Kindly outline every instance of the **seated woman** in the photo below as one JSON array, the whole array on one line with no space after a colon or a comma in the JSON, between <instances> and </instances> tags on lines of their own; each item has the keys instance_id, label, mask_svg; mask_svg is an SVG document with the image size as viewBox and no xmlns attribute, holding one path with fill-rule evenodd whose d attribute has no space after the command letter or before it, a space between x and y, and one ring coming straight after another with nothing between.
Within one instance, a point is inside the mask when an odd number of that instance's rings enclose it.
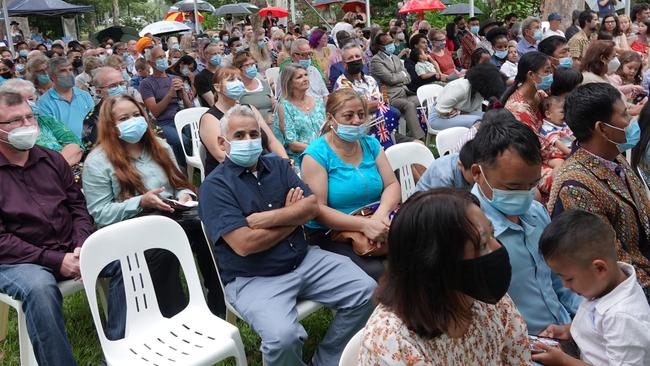
<instances>
[{"instance_id":1,"label":"seated woman","mask_svg":"<svg viewBox=\"0 0 650 366\"><path fill-rule=\"evenodd\" d=\"M268 125L272 124L273 120L273 115L272 111L274 106L273 93L268 82L259 76L255 59L251 56L249 52L244 51L236 54L233 59L232 66L238 68L241 72L241 79L244 85L245 91L239 100L240 104L245 104L253 106L258 110Z\"/></svg>"},{"instance_id":2,"label":"seated woman","mask_svg":"<svg viewBox=\"0 0 650 366\"><path fill-rule=\"evenodd\" d=\"M288 91L283 94L277 107L274 122L274 134L284 145L290 158L295 160L307 147L310 143L318 138L322 126L325 121L325 108L322 98L317 98L306 94L310 86L310 81L305 67L296 63L285 66L280 76L281 90Z\"/></svg>"},{"instance_id":3,"label":"seated woman","mask_svg":"<svg viewBox=\"0 0 650 366\"><path fill-rule=\"evenodd\" d=\"M216 102L201 118L199 122L199 135L206 154L204 165L206 176L225 160L225 153L219 146L217 139L221 134L219 121L228 110L234 106L238 102L245 91L244 85L241 80L241 71L237 68L230 66L220 68L214 73L213 82ZM281 144L275 137L272 131L254 106L250 108L257 114L262 133L262 141L265 151L275 153L279 156L287 158L287 154Z\"/></svg>"},{"instance_id":4,"label":"seated woman","mask_svg":"<svg viewBox=\"0 0 650 366\"><path fill-rule=\"evenodd\" d=\"M172 64L166 72L171 75L174 75L180 78L183 82L183 87L188 96L189 100L193 102L194 106L201 106L196 99L195 76L195 72L197 68L197 64L194 58L188 55L184 56L180 57L176 63ZM179 108L183 109L182 101L179 104Z\"/></svg>"},{"instance_id":5,"label":"seated woman","mask_svg":"<svg viewBox=\"0 0 650 366\"><path fill-rule=\"evenodd\" d=\"M383 258L379 257L360 256L355 254L350 243L333 241L331 230L360 232L372 244L378 246L385 245L391 214L401 200L400 187L384 153L383 149L375 138L367 135L367 129L363 124L367 122L367 107L364 99L352 89L338 89L329 96L327 106L326 132L306 149L302 157L302 178L309 186L318 199L321 213L316 220L306 224L309 242L324 249L349 257L370 276L377 280L384 271ZM370 219L350 215L354 210L379 201L379 206Z\"/></svg>"},{"instance_id":6,"label":"seated woman","mask_svg":"<svg viewBox=\"0 0 650 366\"><path fill-rule=\"evenodd\" d=\"M496 27L487 32L486 38L490 43L494 52L491 57L489 61L499 68L506 62L508 54L508 46L507 29L503 27Z\"/></svg>"},{"instance_id":7,"label":"seated woman","mask_svg":"<svg viewBox=\"0 0 650 366\"><path fill-rule=\"evenodd\" d=\"M439 30L434 29L431 31L432 43L432 47L431 56L437 63L442 74L440 79L443 81L453 81L459 77L464 76L466 71L464 70L460 72L456 70L455 64L450 50L447 49L447 43L445 34ZM449 23L451 24L455 27L454 23Z\"/></svg>"},{"instance_id":8,"label":"seated woman","mask_svg":"<svg viewBox=\"0 0 650 366\"><path fill-rule=\"evenodd\" d=\"M442 76L436 61L430 56L428 48L428 41L426 36L422 34L417 34L410 38L409 44L411 48L411 52L404 62L404 66L410 77L411 81L407 86L411 92L415 93L420 86L432 83L438 81L443 81ZM435 72L422 75L418 75L415 69L416 65L420 61L418 57L421 52L423 54L427 61L434 65L435 69ZM420 51L420 53L417 52L416 49Z\"/></svg>"},{"instance_id":9,"label":"seated woman","mask_svg":"<svg viewBox=\"0 0 650 366\"><path fill-rule=\"evenodd\" d=\"M414 365L527 365L531 363L526 324L510 297L506 293L510 284L511 270L508 253L493 236L494 227L481 211L477 198L465 191L440 188L414 194L397 213L389 233L388 269L375 294L375 300L379 303L363 331L363 339L358 362L359 366L409 364Z\"/></svg>"},{"instance_id":10,"label":"seated woman","mask_svg":"<svg viewBox=\"0 0 650 366\"><path fill-rule=\"evenodd\" d=\"M12 79L4 82L0 87L0 91L4 92L6 91L17 92L27 100L37 118L40 131L36 144L40 146L60 152L70 166L75 166L80 162L84 152L80 139L73 133L61 122L54 117L38 113L36 102L38 97L36 89L32 83L28 81L20 79Z\"/></svg>"},{"instance_id":11,"label":"seated woman","mask_svg":"<svg viewBox=\"0 0 650 366\"><path fill-rule=\"evenodd\" d=\"M436 130L442 130L447 128L460 126L469 128L483 115L482 108L483 101L499 97L505 89L505 77L492 63L484 63L473 67L468 71L465 77L452 81L446 85L437 100L435 106L430 106L428 122L431 127Z\"/></svg>"}]
</instances>

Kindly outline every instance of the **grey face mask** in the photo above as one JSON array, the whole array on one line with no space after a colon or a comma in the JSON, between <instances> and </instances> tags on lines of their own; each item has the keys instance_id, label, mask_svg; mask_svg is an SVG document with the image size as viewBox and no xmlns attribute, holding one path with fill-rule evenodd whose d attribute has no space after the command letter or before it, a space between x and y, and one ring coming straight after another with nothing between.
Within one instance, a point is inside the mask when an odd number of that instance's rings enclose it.
<instances>
[{"instance_id":1,"label":"grey face mask","mask_svg":"<svg viewBox=\"0 0 650 366\"><path fill-rule=\"evenodd\" d=\"M75 80L74 75L70 74L66 75L57 77L56 83L59 87L63 88L68 89L72 88L75 84Z\"/></svg>"}]
</instances>

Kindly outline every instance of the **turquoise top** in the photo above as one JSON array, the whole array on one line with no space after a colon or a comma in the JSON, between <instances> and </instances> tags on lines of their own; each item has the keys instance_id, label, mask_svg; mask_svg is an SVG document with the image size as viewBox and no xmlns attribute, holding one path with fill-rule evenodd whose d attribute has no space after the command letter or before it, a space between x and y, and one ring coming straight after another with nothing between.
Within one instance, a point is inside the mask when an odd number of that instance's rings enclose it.
<instances>
[{"instance_id":1,"label":"turquoise top","mask_svg":"<svg viewBox=\"0 0 650 366\"><path fill-rule=\"evenodd\" d=\"M284 145L289 157L295 160L299 154L291 151L287 145L292 142L299 142L308 144L317 139L320 133L321 126L325 121L325 107L322 98L316 98L315 104L311 112L307 113L301 110L282 97L281 101L284 117L284 136L279 129L279 121L277 111L274 120L274 133L280 142Z\"/></svg>"},{"instance_id":2,"label":"turquoise top","mask_svg":"<svg viewBox=\"0 0 650 366\"><path fill-rule=\"evenodd\" d=\"M74 133L77 138L81 138L83 127L83 121L88 113L92 110L95 105L93 99L89 93L76 87L72 87L73 93L73 97L70 103L62 98L53 86L39 98L37 104L41 114L51 116L61 122L70 130Z\"/></svg>"},{"instance_id":3,"label":"turquoise top","mask_svg":"<svg viewBox=\"0 0 650 366\"><path fill-rule=\"evenodd\" d=\"M327 203L329 207L348 214L359 208L380 200L383 189L383 181L375 162L377 157L381 150L381 146L377 139L371 136L367 136L360 140L363 156L359 165L355 167L342 161L326 141L325 136L322 136L309 145L304 153L310 156L324 168L328 175L328 186ZM312 220L305 226L316 229L325 229L326 227Z\"/></svg>"},{"instance_id":4,"label":"turquoise top","mask_svg":"<svg viewBox=\"0 0 650 366\"><path fill-rule=\"evenodd\" d=\"M98 227L102 227L134 217L142 211L140 204L142 195L135 196L119 202L121 188L115 172L102 147L99 145L91 151L85 162L82 177L82 182L88 210ZM164 186L165 190L158 195L163 198L179 198L181 194L186 193L194 196L193 192L188 189L173 190L162 167L157 164L148 151L143 150L141 156L130 160L139 173L144 186L147 191ZM158 143L162 144L174 163L176 163L171 147L160 138Z\"/></svg>"}]
</instances>

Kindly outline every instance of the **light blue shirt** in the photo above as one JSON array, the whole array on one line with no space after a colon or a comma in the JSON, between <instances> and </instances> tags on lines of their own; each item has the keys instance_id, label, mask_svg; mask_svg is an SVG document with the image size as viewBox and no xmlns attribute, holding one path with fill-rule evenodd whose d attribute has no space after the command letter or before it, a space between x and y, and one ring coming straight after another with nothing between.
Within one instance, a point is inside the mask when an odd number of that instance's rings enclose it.
<instances>
[{"instance_id":1,"label":"light blue shirt","mask_svg":"<svg viewBox=\"0 0 650 366\"><path fill-rule=\"evenodd\" d=\"M561 279L549 268L539 250L539 240L544 229L551 221L546 209L539 202L534 201L526 214L520 216L520 225L509 220L500 212L491 206L489 202L484 198L475 184L471 191L479 200L483 211L494 227L494 235L507 250L509 255L512 269L512 275L508 293L513 300L527 324L528 332L532 334L538 334L551 324L569 324L583 298L563 287Z\"/></svg>"},{"instance_id":2,"label":"light blue shirt","mask_svg":"<svg viewBox=\"0 0 650 366\"><path fill-rule=\"evenodd\" d=\"M459 157L459 153L453 153L435 160L427 169L416 185L416 192L441 187L456 188L465 190L469 190L472 186L467 182L466 182L458 165Z\"/></svg>"},{"instance_id":3,"label":"light blue shirt","mask_svg":"<svg viewBox=\"0 0 650 366\"><path fill-rule=\"evenodd\" d=\"M519 58L520 58L525 54L532 51L536 51L538 48L538 43L532 44L522 36L521 40L516 44L516 48L518 52Z\"/></svg>"},{"instance_id":4,"label":"light blue shirt","mask_svg":"<svg viewBox=\"0 0 650 366\"><path fill-rule=\"evenodd\" d=\"M89 93L73 86L73 97L71 102L61 98L56 89L52 87L38 99L38 107L41 113L47 115L52 116L59 120L79 138L81 138L83 127L83 121L87 115L95 105L93 99Z\"/></svg>"}]
</instances>

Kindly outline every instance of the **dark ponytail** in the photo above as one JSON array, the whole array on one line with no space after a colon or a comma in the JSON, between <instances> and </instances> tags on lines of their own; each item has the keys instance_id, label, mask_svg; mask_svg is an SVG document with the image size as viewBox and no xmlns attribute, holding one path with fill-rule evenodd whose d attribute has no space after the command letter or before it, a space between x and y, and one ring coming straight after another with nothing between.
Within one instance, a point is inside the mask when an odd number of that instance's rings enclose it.
<instances>
[{"instance_id":1,"label":"dark ponytail","mask_svg":"<svg viewBox=\"0 0 650 366\"><path fill-rule=\"evenodd\" d=\"M518 63L517 74L514 79L515 83L507 88L505 92L501 98L501 102L505 105L510 96L525 82L529 71L537 72L539 70L545 65L548 59L548 56L538 51L531 51L522 56Z\"/></svg>"}]
</instances>

